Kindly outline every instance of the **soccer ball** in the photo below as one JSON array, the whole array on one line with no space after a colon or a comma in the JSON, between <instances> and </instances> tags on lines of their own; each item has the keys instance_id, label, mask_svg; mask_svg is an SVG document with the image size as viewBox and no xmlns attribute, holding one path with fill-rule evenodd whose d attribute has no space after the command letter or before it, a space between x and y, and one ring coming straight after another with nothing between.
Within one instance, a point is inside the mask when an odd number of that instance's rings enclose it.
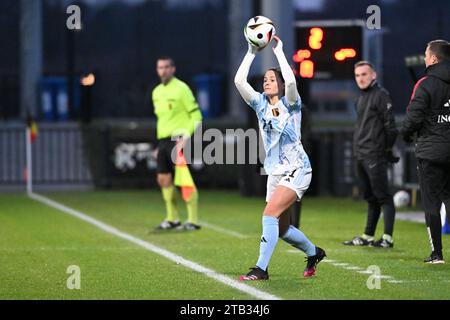
<instances>
[{"instance_id":1,"label":"soccer ball","mask_svg":"<svg viewBox=\"0 0 450 320\"><path fill-rule=\"evenodd\" d=\"M255 16L249 20L247 24L244 29L244 35L248 43L255 47L262 49L262 48L266 47L276 33L275 28L272 21L268 18L263 16Z\"/></svg>"},{"instance_id":2,"label":"soccer ball","mask_svg":"<svg viewBox=\"0 0 450 320\"><path fill-rule=\"evenodd\" d=\"M395 207L403 207L409 205L410 201L410 197L409 193L403 190L399 190L401 191L396 192L394 196L394 203Z\"/></svg>"}]
</instances>

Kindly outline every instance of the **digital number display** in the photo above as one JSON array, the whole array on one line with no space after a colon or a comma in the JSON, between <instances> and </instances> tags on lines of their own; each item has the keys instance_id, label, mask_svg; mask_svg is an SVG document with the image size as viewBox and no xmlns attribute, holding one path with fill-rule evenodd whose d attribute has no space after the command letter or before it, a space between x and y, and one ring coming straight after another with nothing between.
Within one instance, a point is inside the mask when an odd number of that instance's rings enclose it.
<instances>
[{"instance_id":1,"label":"digital number display","mask_svg":"<svg viewBox=\"0 0 450 320\"><path fill-rule=\"evenodd\" d=\"M354 65L357 61L362 60L362 49L363 45L362 34L363 31L361 26L336 26L324 27L318 26L316 27L297 27L295 31L296 47L296 52L292 58L297 67L297 73L303 78L340 80L353 78Z\"/></svg>"}]
</instances>

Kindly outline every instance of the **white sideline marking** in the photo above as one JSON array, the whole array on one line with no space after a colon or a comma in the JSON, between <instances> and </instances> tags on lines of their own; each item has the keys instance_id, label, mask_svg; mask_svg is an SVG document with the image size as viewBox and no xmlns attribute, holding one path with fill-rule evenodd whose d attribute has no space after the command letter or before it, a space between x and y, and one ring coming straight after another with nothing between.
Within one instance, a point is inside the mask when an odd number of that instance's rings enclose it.
<instances>
[{"instance_id":1,"label":"white sideline marking","mask_svg":"<svg viewBox=\"0 0 450 320\"><path fill-rule=\"evenodd\" d=\"M334 263L337 261L335 260L329 259L325 258L327 259L322 260L322 262L330 263Z\"/></svg>"},{"instance_id":2,"label":"white sideline marking","mask_svg":"<svg viewBox=\"0 0 450 320\"><path fill-rule=\"evenodd\" d=\"M352 265L348 263L343 263L336 260L326 258L322 260L322 262L331 264L331 265L342 268L346 270L349 270L354 271L361 274L366 274L371 275L372 271L364 269L358 266ZM387 275L374 275L374 278L381 279L385 279L387 282L397 284L399 283L403 283L404 281L395 279L391 276ZM286 251L289 253L299 253L302 251L297 250L293 250L291 249Z\"/></svg>"},{"instance_id":3,"label":"white sideline marking","mask_svg":"<svg viewBox=\"0 0 450 320\"><path fill-rule=\"evenodd\" d=\"M369 270L364 270L360 271L355 271L361 274L372 274L373 272Z\"/></svg>"},{"instance_id":4,"label":"white sideline marking","mask_svg":"<svg viewBox=\"0 0 450 320\"><path fill-rule=\"evenodd\" d=\"M386 275L374 275L374 278L381 279L393 279L392 276Z\"/></svg>"},{"instance_id":5,"label":"white sideline marking","mask_svg":"<svg viewBox=\"0 0 450 320\"><path fill-rule=\"evenodd\" d=\"M276 296L249 286L201 265L186 259L169 251L133 236L117 229L87 215L43 196L31 192L27 194L32 199L44 204L89 223L108 233L129 241L150 251L160 255L178 264L180 264L193 270L203 274L224 284L259 299L268 300L280 300L282 299Z\"/></svg>"},{"instance_id":6,"label":"white sideline marking","mask_svg":"<svg viewBox=\"0 0 450 320\"><path fill-rule=\"evenodd\" d=\"M344 267L344 269L351 270L362 270L362 268L355 266L347 266L349 267Z\"/></svg>"},{"instance_id":7,"label":"white sideline marking","mask_svg":"<svg viewBox=\"0 0 450 320\"><path fill-rule=\"evenodd\" d=\"M387 282L396 284L400 283L404 283L403 282L402 280L397 280L393 279L391 280L387 280Z\"/></svg>"},{"instance_id":8,"label":"white sideline marking","mask_svg":"<svg viewBox=\"0 0 450 320\"><path fill-rule=\"evenodd\" d=\"M342 267L350 265L347 263L331 263L335 266L342 266Z\"/></svg>"},{"instance_id":9,"label":"white sideline marking","mask_svg":"<svg viewBox=\"0 0 450 320\"><path fill-rule=\"evenodd\" d=\"M328 263L334 266L342 268L346 270L349 270L354 271L360 274L366 274L371 275L372 271L364 269L358 266L352 265L348 263L342 263L336 260L329 259L325 258L322 262ZM374 275L374 278L381 279L385 279L387 282L396 284L403 283L405 282L401 280L397 280L393 277L389 275ZM288 252L295 252L292 250L288 250Z\"/></svg>"},{"instance_id":10,"label":"white sideline marking","mask_svg":"<svg viewBox=\"0 0 450 320\"><path fill-rule=\"evenodd\" d=\"M346 270L349 270L354 271L361 274L367 274L371 275L373 271L367 270L366 270L358 266L355 266L348 263L342 263L335 260L324 258L322 262L331 264L331 265L342 268ZM374 278L381 279L385 279L387 282L392 283L398 284L399 283L403 283L404 281L395 279L391 276L387 275L374 275ZM302 251L296 250L294 250L290 249L292 250L287 250L288 253L299 253Z\"/></svg>"},{"instance_id":11,"label":"white sideline marking","mask_svg":"<svg viewBox=\"0 0 450 320\"><path fill-rule=\"evenodd\" d=\"M322 262L331 264L331 265L342 268L342 269L354 271L361 274L366 274L371 275L373 272L369 270L364 269L364 268L346 263L340 262L336 260L326 258L322 260ZM385 279L387 282L396 284L403 283L405 282L401 280L397 280L393 277L389 275L374 275L374 278L381 279ZM285 252L292 253L301 253L301 251L299 250L294 250L290 249Z\"/></svg>"},{"instance_id":12,"label":"white sideline marking","mask_svg":"<svg viewBox=\"0 0 450 320\"><path fill-rule=\"evenodd\" d=\"M208 228L217 232L229 235L237 238L244 239L248 238L249 237L245 235L238 232L226 229L209 223L204 221L200 221L200 224L207 227Z\"/></svg>"}]
</instances>

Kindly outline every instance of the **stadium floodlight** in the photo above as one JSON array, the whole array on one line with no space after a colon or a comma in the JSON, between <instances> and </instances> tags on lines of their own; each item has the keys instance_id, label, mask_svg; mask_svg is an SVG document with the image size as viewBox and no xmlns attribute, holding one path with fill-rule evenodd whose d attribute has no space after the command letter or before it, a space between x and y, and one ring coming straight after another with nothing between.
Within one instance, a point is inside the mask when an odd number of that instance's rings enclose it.
<instances>
[{"instance_id":1,"label":"stadium floodlight","mask_svg":"<svg viewBox=\"0 0 450 320\"><path fill-rule=\"evenodd\" d=\"M93 86L95 83L95 75L93 73L89 73L81 78L80 82L82 86Z\"/></svg>"}]
</instances>

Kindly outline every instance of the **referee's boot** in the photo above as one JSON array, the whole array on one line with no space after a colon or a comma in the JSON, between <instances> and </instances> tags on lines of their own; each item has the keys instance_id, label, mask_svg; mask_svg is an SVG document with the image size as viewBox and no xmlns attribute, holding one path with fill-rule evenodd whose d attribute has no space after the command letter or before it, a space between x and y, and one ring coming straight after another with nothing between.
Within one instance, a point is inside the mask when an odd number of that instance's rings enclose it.
<instances>
[{"instance_id":1,"label":"referee's boot","mask_svg":"<svg viewBox=\"0 0 450 320\"><path fill-rule=\"evenodd\" d=\"M180 231L191 231L200 230L201 228L201 226L190 222L186 222L185 224L177 226L176 229Z\"/></svg>"},{"instance_id":2,"label":"referee's boot","mask_svg":"<svg viewBox=\"0 0 450 320\"><path fill-rule=\"evenodd\" d=\"M161 224L156 227L155 230L161 231L166 230L172 230L177 228L182 225L180 221L171 222L171 221L164 220Z\"/></svg>"}]
</instances>

